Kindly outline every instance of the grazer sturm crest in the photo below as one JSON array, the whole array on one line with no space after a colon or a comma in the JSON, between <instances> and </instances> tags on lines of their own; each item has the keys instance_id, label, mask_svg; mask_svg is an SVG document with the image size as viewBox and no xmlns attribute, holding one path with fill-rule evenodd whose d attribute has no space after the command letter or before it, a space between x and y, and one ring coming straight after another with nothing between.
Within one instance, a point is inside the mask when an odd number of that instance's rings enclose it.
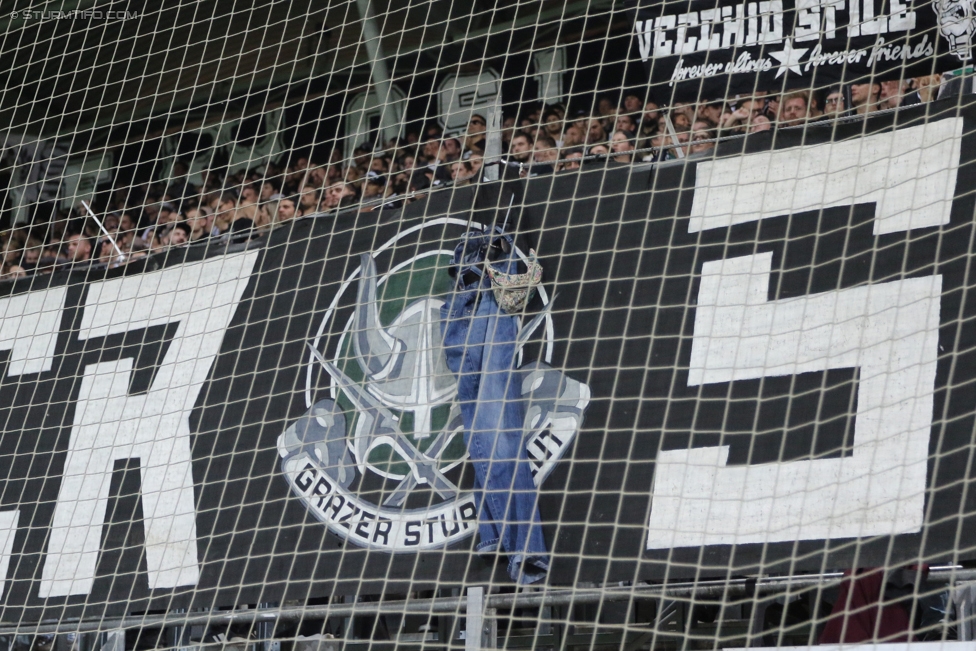
<instances>
[{"instance_id":1,"label":"grazer sturm crest","mask_svg":"<svg viewBox=\"0 0 976 651\"><path fill-rule=\"evenodd\" d=\"M440 548L475 534L478 517L473 493L461 487L461 468L467 456L455 380L444 359L439 310L448 298L452 281L446 270L453 252L438 242L420 246L409 259L394 262L398 242L430 227L459 235L481 225L442 217L411 228L369 254L361 255L361 265L347 277L324 315L317 336L309 345L306 394L307 412L286 428L277 441L284 477L307 509L333 532L357 545L394 552ZM575 439L590 399L589 387L550 367L553 342L552 315L546 309L522 322L522 335L541 342L540 361L526 361L525 349L520 350L517 361L526 408L525 442L535 484L539 487ZM549 295L542 286L538 292L544 306L549 306Z\"/></svg>"}]
</instances>

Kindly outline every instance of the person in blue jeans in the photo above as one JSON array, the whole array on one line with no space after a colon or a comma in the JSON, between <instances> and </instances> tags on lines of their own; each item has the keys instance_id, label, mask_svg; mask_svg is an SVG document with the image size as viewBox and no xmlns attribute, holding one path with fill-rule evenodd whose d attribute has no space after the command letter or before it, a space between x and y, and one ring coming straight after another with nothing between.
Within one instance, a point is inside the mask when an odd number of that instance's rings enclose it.
<instances>
[{"instance_id":1,"label":"person in blue jeans","mask_svg":"<svg viewBox=\"0 0 976 651\"><path fill-rule=\"evenodd\" d=\"M501 550L509 555L508 574L519 584L530 584L543 580L550 567L537 502L537 492L531 473L524 442L525 405L521 394L522 378L516 366L518 318L504 313L493 294L485 265L493 247L498 250L500 239L508 250L501 259L489 263L502 273L516 273L517 259L510 236L473 232L467 234L455 250L453 270L456 279L455 290L441 309L444 346L447 364L458 381L458 398L465 428L464 438L474 470L479 510L479 552L488 553Z\"/></svg>"}]
</instances>

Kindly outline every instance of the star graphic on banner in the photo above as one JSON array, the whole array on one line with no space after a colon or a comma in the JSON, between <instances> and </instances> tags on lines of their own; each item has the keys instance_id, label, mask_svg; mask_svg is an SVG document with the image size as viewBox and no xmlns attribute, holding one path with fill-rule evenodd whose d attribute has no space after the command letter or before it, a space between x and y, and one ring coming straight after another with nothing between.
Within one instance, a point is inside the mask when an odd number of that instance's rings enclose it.
<instances>
[{"instance_id":1,"label":"star graphic on banner","mask_svg":"<svg viewBox=\"0 0 976 651\"><path fill-rule=\"evenodd\" d=\"M802 72L800 66L800 58L810 50L807 48L794 48L792 40L787 39L782 51L769 52L770 56L780 62L780 65L775 76L777 78L786 73L787 69L797 74L802 76Z\"/></svg>"}]
</instances>

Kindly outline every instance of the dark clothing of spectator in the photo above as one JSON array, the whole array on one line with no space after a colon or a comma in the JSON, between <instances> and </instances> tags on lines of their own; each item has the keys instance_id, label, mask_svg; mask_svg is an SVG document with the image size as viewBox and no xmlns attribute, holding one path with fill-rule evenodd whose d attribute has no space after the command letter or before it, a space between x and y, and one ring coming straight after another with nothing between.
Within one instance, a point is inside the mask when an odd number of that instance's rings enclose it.
<instances>
[{"instance_id":1,"label":"dark clothing of spectator","mask_svg":"<svg viewBox=\"0 0 976 651\"><path fill-rule=\"evenodd\" d=\"M410 178L409 187L409 192L417 192L426 190L431 187L431 180L423 170L415 170Z\"/></svg>"},{"instance_id":2,"label":"dark clothing of spectator","mask_svg":"<svg viewBox=\"0 0 976 651\"><path fill-rule=\"evenodd\" d=\"M509 156L506 163L500 166L501 172L501 177L504 179L517 179L522 178L521 171L528 168L528 164L510 157Z\"/></svg>"},{"instance_id":3,"label":"dark clothing of spectator","mask_svg":"<svg viewBox=\"0 0 976 651\"><path fill-rule=\"evenodd\" d=\"M899 105L900 107L904 107L917 105L923 103L923 99L918 91L913 91L903 97Z\"/></svg>"},{"instance_id":4,"label":"dark clothing of spectator","mask_svg":"<svg viewBox=\"0 0 976 651\"><path fill-rule=\"evenodd\" d=\"M337 211L349 208L358 205L360 202L360 197L353 195L347 195L340 198L339 202L336 208Z\"/></svg>"},{"instance_id":5,"label":"dark clothing of spectator","mask_svg":"<svg viewBox=\"0 0 976 651\"><path fill-rule=\"evenodd\" d=\"M251 218L243 217L234 221L231 226L230 232L234 234L252 230L254 226L254 222Z\"/></svg>"}]
</instances>

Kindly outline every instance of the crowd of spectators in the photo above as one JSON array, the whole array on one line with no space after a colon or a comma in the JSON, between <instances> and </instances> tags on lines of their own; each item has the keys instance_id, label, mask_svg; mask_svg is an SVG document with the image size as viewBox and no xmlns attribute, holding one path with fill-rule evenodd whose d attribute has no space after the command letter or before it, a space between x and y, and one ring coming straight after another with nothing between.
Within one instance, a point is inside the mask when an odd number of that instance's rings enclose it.
<instances>
[{"instance_id":1,"label":"crowd of spectators","mask_svg":"<svg viewBox=\"0 0 976 651\"><path fill-rule=\"evenodd\" d=\"M753 133L783 127L798 127L811 122L859 115L932 101L937 93L941 80L939 74L905 81L889 81L832 87L816 92L801 90L779 94L758 91L746 96L689 103L676 103L666 107L652 101L644 101L639 92L625 93L619 104L603 96L593 112L580 111L568 118L561 106L548 106L542 114L533 113L520 120L506 119L505 146L510 162L520 163L522 176L579 168L584 161L612 161L618 163L657 162L708 153L722 137Z\"/></svg>"},{"instance_id":2,"label":"crowd of spectators","mask_svg":"<svg viewBox=\"0 0 976 651\"><path fill-rule=\"evenodd\" d=\"M295 153L282 162L270 162L263 169L223 173L213 169L191 178L186 162L176 160L166 182L145 183L118 190L99 207L101 227L81 204L40 226L15 228L0 235L3 258L0 280L88 265L115 266L172 248L222 237L252 237L296 218L311 215L335 215L352 206L368 211L418 200L433 186L472 184L484 179L488 129L485 115L473 114L463 132L447 136L436 123L419 131L408 129L402 138L384 143L380 150L360 145L346 161L337 148L326 161ZM760 92L737 98L662 106L634 92L624 93L618 102L601 95L593 110L570 113L561 104L535 108L522 115L505 117L501 132L503 159L498 172L507 178L544 175L594 164L628 164L706 155L721 137L803 125L813 121L867 113L932 100L940 80L937 76L909 80L829 88L819 93L799 91L776 95Z\"/></svg>"}]
</instances>

